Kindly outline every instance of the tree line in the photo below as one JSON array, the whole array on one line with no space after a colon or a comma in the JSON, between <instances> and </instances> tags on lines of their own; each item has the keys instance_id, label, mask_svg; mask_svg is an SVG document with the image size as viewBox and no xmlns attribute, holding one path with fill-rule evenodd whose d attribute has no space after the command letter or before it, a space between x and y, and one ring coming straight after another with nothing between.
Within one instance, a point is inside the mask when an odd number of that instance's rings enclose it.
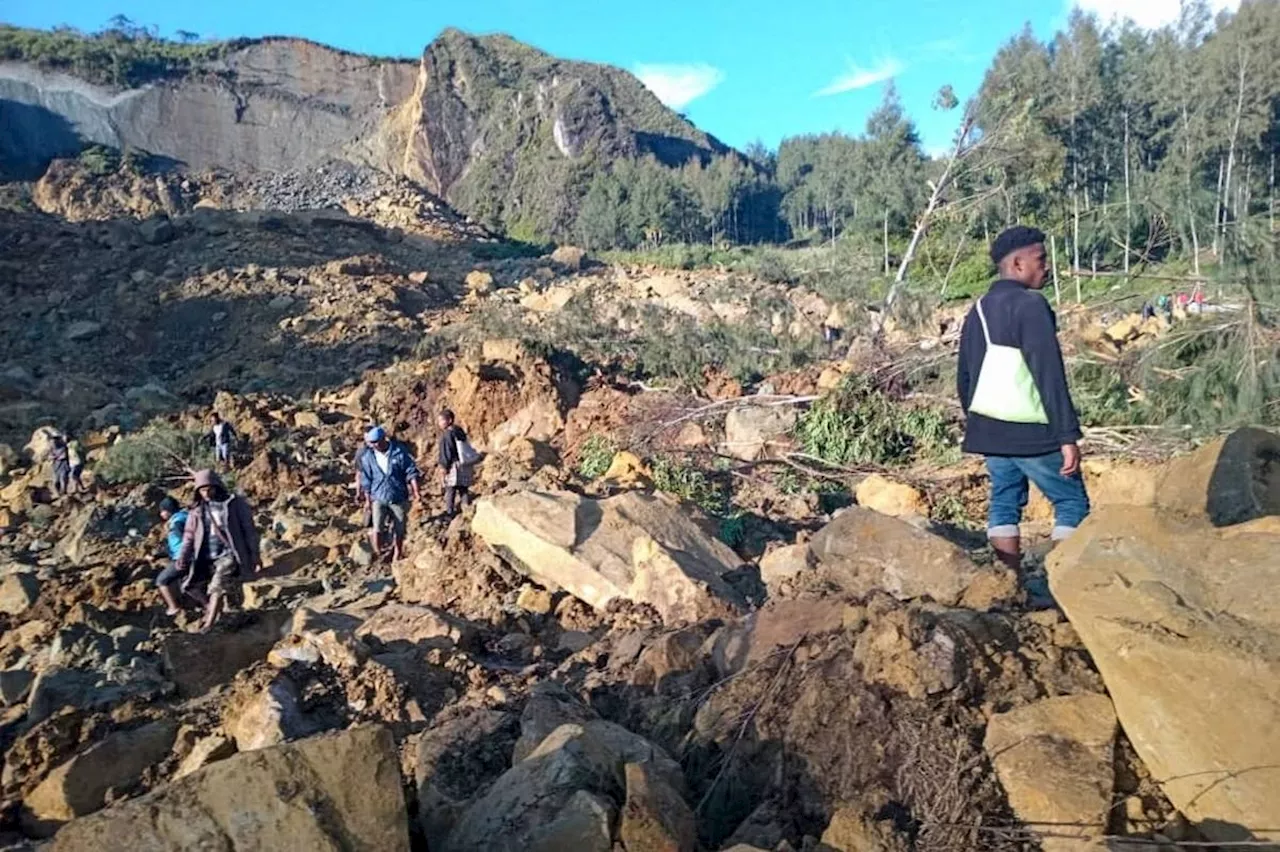
<instances>
[{"instance_id":1,"label":"tree line","mask_svg":"<svg viewBox=\"0 0 1280 852\"><path fill-rule=\"evenodd\" d=\"M1078 9L1047 44L1025 29L995 55L978 94L963 107L946 88L934 104L956 116L956 145L944 156L929 158L891 83L860 135L833 133L788 138L773 152L761 147L670 170L651 159L621 160L583 180L578 215L569 233L556 234L593 247L630 247L677 241L742 243L856 236L876 242L886 273L904 268L921 241L955 246L953 263L981 246L992 232L1015 221L1036 224L1059 235L1059 263L1079 269L1130 268L1133 264L1181 258L1196 275L1204 259L1273 250L1280 115L1280 0L1244 0L1237 12L1212 15L1205 0L1184 0L1178 22L1154 32L1128 25L1106 28Z\"/></svg>"}]
</instances>

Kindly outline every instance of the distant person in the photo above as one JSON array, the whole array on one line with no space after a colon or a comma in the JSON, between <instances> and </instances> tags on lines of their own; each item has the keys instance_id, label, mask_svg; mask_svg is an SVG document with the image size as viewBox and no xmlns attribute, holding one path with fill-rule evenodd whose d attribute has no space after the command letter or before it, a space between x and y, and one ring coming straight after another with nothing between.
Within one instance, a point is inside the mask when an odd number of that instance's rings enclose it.
<instances>
[{"instance_id":1,"label":"distant person","mask_svg":"<svg viewBox=\"0 0 1280 852\"><path fill-rule=\"evenodd\" d=\"M1165 317L1165 319L1171 323L1173 318L1173 301L1170 295L1166 294L1161 294L1157 299L1156 305L1158 309Z\"/></svg>"},{"instance_id":2,"label":"distant person","mask_svg":"<svg viewBox=\"0 0 1280 852\"><path fill-rule=\"evenodd\" d=\"M1043 232L1022 226L1006 230L992 243L991 254L1000 276L969 312L962 327L957 382L958 397L967 416L963 450L984 455L991 482L988 536L1000 560L1015 570L1021 565L1020 520L1029 495L1029 479L1053 503L1055 516L1052 538L1059 541L1070 535L1087 516L1090 506L1080 469L1080 425L1071 398L1057 336L1055 314L1040 292L1047 274Z\"/></svg>"},{"instance_id":3,"label":"distant person","mask_svg":"<svg viewBox=\"0 0 1280 852\"><path fill-rule=\"evenodd\" d=\"M421 499L419 484L420 472L407 446L401 442L391 440L383 426L376 426L367 432L365 438L368 451L359 457L359 488L365 496L372 523L368 535L375 557L382 560L381 534L385 525L390 523L393 539L391 558L393 562L402 559L410 501Z\"/></svg>"},{"instance_id":4,"label":"distant person","mask_svg":"<svg viewBox=\"0 0 1280 852\"><path fill-rule=\"evenodd\" d=\"M227 597L237 592L244 576L262 570L258 535L248 503L241 495L230 494L214 470L201 470L194 475L196 497L185 525L181 550L177 561L179 572L186 574L181 590L190 594L198 575L205 572L210 576L205 614L201 627L202 632L210 631L224 610Z\"/></svg>"},{"instance_id":5,"label":"distant person","mask_svg":"<svg viewBox=\"0 0 1280 852\"><path fill-rule=\"evenodd\" d=\"M1150 300L1144 302L1141 311L1141 319L1145 322L1146 320L1154 318L1156 315L1156 309Z\"/></svg>"},{"instance_id":6,"label":"distant person","mask_svg":"<svg viewBox=\"0 0 1280 852\"><path fill-rule=\"evenodd\" d=\"M1199 314L1203 312L1206 298L1203 287L1198 283L1194 288L1190 298L1190 303L1188 306L1188 312L1194 314Z\"/></svg>"},{"instance_id":7,"label":"distant person","mask_svg":"<svg viewBox=\"0 0 1280 852\"><path fill-rule=\"evenodd\" d=\"M67 443L67 450L69 470L68 487L70 493L78 493L84 490L82 478L84 467L84 455L79 441L72 437L68 436Z\"/></svg>"},{"instance_id":8,"label":"distant person","mask_svg":"<svg viewBox=\"0 0 1280 852\"><path fill-rule=\"evenodd\" d=\"M184 591L181 586L181 572L178 566L183 544L185 527L188 517L188 511L180 506L177 500L167 495L159 504L160 515L166 527L166 541L169 558L169 563L156 578L156 584L167 607L166 614L171 617L180 613L179 594ZM202 606L207 606L208 600L195 583L191 583L184 592Z\"/></svg>"},{"instance_id":9,"label":"distant person","mask_svg":"<svg viewBox=\"0 0 1280 852\"><path fill-rule=\"evenodd\" d=\"M210 424L209 439L214 446L216 463L225 470L231 467L233 456L232 449L237 436L233 427L222 419L218 413L214 412L210 417Z\"/></svg>"},{"instance_id":10,"label":"distant person","mask_svg":"<svg viewBox=\"0 0 1280 852\"><path fill-rule=\"evenodd\" d=\"M437 425L441 432L436 460L444 481L445 516L451 518L457 514L459 503L465 508L471 504L470 488L474 481L474 468L480 457L471 445L464 430L458 425L453 411L445 408L437 417Z\"/></svg>"},{"instance_id":11,"label":"distant person","mask_svg":"<svg viewBox=\"0 0 1280 852\"><path fill-rule=\"evenodd\" d=\"M65 436L58 431L50 429L47 433L49 439L48 454L52 469L52 485L57 496L63 496L68 493L71 477L71 470L70 451Z\"/></svg>"}]
</instances>

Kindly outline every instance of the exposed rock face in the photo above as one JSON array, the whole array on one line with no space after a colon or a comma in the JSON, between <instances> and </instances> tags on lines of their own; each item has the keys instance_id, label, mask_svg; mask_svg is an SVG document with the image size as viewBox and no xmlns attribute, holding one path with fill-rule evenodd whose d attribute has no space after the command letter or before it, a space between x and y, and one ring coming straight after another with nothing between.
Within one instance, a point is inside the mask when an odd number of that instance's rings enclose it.
<instances>
[{"instance_id":1,"label":"exposed rock face","mask_svg":"<svg viewBox=\"0 0 1280 852\"><path fill-rule=\"evenodd\" d=\"M780 407L747 406L735 408L725 417L725 451L730 455L740 459L751 461L768 454L772 445L785 439L795 425L797 418L796 409L791 406Z\"/></svg>"},{"instance_id":2,"label":"exposed rock face","mask_svg":"<svg viewBox=\"0 0 1280 852\"><path fill-rule=\"evenodd\" d=\"M1045 852L1085 852L1099 848L1093 839L1106 832L1114 781L1113 755L1117 721L1110 701L1105 695L1087 694L1047 699L994 717L989 723L984 744L1016 815L1033 829L1056 835L1040 839Z\"/></svg>"},{"instance_id":3,"label":"exposed rock face","mask_svg":"<svg viewBox=\"0 0 1280 852\"><path fill-rule=\"evenodd\" d=\"M369 726L225 759L148 795L67 824L52 843L53 852L134 852L145 849L222 849L249 852L286 849L347 849L356 852L407 852L409 845L405 808L396 753L390 733L379 726Z\"/></svg>"},{"instance_id":4,"label":"exposed rock face","mask_svg":"<svg viewBox=\"0 0 1280 852\"><path fill-rule=\"evenodd\" d=\"M271 39L253 43L210 65L206 72L180 81L121 91L19 63L0 63L0 97L7 134L0 157L30 176L38 175L52 158L77 154L84 140L120 149L135 148L164 156L192 168L287 169L317 165L336 157L380 166L390 159L375 133L383 118L412 92L417 70L412 62L380 62L296 39Z\"/></svg>"},{"instance_id":5,"label":"exposed rock face","mask_svg":"<svg viewBox=\"0 0 1280 852\"><path fill-rule=\"evenodd\" d=\"M669 622L697 620L730 613L742 601L722 577L740 563L733 551L698 528L682 508L662 498L636 491L598 501L565 492L526 491L485 498L477 502L472 531L500 553L510 556L543 585L563 589L601 611L618 598L651 605Z\"/></svg>"},{"instance_id":6,"label":"exposed rock face","mask_svg":"<svg viewBox=\"0 0 1280 852\"><path fill-rule=\"evenodd\" d=\"M1280 535L1266 518L1218 531L1206 523L1198 527L1146 507L1103 507L1050 555L1047 564L1052 591L1089 651L1106 684L1126 734L1173 804L1218 840L1246 839L1241 827L1272 828L1280 794L1280 732L1280 605L1269 591L1280 583ZM1229 696L1230 713L1206 696Z\"/></svg>"}]
</instances>

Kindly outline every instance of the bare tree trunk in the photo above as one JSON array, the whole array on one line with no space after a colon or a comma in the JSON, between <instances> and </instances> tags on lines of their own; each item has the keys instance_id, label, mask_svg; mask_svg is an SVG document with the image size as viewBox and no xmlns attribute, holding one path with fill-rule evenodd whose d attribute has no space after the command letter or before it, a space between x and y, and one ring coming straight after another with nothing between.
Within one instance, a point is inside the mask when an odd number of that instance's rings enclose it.
<instances>
[{"instance_id":1,"label":"bare tree trunk","mask_svg":"<svg viewBox=\"0 0 1280 852\"><path fill-rule=\"evenodd\" d=\"M949 279L953 273L962 249L967 239L967 233L962 233L944 278L939 296L939 298L945 297Z\"/></svg>"},{"instance_id":2,"label":"bare tree trunk","mask_svg":"<svg viewBox=\"0 0 1280 852\"><path fill-rule=\"evenodd\" d=\"M1215 258L1220 257L1221 245L1221 236L1225 231L1225 200L1223 195L1225 167L1225 158L1220 156L1219 170L1215 202L1214 230L1212 244L1212 252Z\"/></svg>"},{"instance_id":3,"label":"bare tree trunk","mask_svg":"<svg viewBox=\"0 0 1280 852\"><path fill-rule=\"evenodd\" d=\"M1274 258L1275 234L1275 210L1276 158L1274 149L1270 156L1270 165L1268 189L1269 189L1268 206L1268 216L1269 228L1268 241L1271 248L1271 253Z\"/></svg>"},{"instance_id":4,"label":"bare tree trunk","mask_svg":"<svg viewBox=\"0 0 1280 852\"><path fill-rule=\"evenodd\" d=\"M1051 266L1055 297L1055 304L1060 304L1061 300L1058 271L1058 263L1056 247L1056 235L1050 235L1051 255Z\"/></svg>"},{"instance_id":5,"label":"bare tree trunk","mask_svg":"<svg viewBox=\"0 0 1280 852\"><path fill-rule=\"evenodd\" d=\"M1130 132L1129 113L1127 108L1124 115L1124 154L1125 210L1124 255L1123 263L1124 271L1126 275L1130 272L1131 237L1132 224L1131 215L1130 155Z\"/></svg>"},{"instance_id":6,"label":"bare tree trunk","mask_svg":"<svg viewBox=\"0 0 1280 852\"><path fill-rule=\"evenodd\" d=\"M1184 144L1186 196L1187 210L1192 241L1193 259L1193 271L1196 276L1200 276L1200 267L1199 258L1200 250L1192 192L1192 160L1189 112L1185 98L1182 104L1182 114L1184 130Z\"/></svg>"},{"instance_id":7,"label":"bare tree trunk","mask_svg":"<svg viewBox=\"0 0 1280 852\"><path fill-rule=\"evenodd\" d=\"M1237 44L1237 98L1225 170L1225 177L1222 188L1222 209L1221 235L1224 251L1227 225L1227 203L1230 198L1231 183L1237 143L1242 115L1247 71L1249 65L1242 42Z\"/></svg>"},{"instance_id":8,"label":"bare tree trunk","mask_svg":"<svg viewBox=\"0 0 1280 852\"><path fill-rule=\"evenodd\" d=\"M884 273L887 277L890 272L889 245L888 242L888 225L889 211L886 206L883 216L883 253Z\"/></svg>"}]
</instances>

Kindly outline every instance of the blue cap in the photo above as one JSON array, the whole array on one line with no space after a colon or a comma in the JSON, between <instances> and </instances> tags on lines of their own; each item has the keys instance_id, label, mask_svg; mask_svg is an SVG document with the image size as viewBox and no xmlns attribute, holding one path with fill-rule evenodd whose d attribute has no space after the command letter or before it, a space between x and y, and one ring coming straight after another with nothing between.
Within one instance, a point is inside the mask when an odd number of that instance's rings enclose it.
<instances>
[{"instance_id":1,"label":"blue cap","mask_svg":"<svg viewBox=\"0 0 1280 852\"><path fill-rule=\"evenodd\" d=\"M382 441L386 436L386 432L384 428L380 426L375 426L366 433L365 437L366 443L373 444Z\"/></svg>"}]
</instances>

